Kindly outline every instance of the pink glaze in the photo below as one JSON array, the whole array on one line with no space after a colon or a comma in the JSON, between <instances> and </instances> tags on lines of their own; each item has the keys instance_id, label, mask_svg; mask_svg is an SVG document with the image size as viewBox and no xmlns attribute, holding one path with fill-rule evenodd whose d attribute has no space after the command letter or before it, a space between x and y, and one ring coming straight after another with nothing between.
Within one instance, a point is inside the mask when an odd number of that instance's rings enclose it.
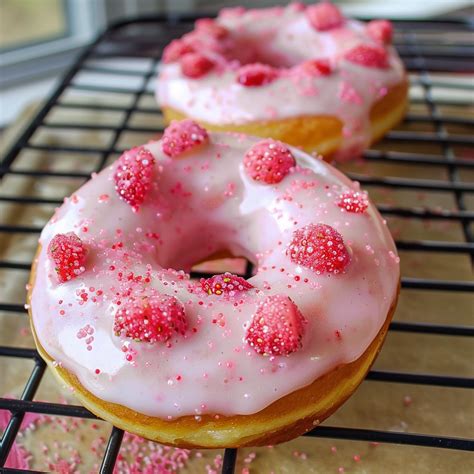
<instances>
[{"instance_id":1,"label":"pink glaze","mask_svg":"<svg viewBox=\"0 0 474 474\"><path fill-rule=\"evenodd\" d=\"M157 84L156 95L159 105L173 108L196 120L218 125L229 125L310 115L328 115L337 117L343 122L344 140L338 159L352 157L354 151L362 151L368 144L371 137L369 115L371 107L389 88L403 82L405 75L404 67L394 48L389 44L381 44L363 23L346 19L341 26L319 31L308 21L308 9L291 3L287 8L277 8L229 11L225 10L216 18L216 24L229 30L225 38L218 41L199 28L184 37L181 44L196 49L214 61L215 67L197 79L184 76L179 60L162 64ZM350 49L362 45L375 46L386 49L388 64L386 68L367 67L347 60L344 56ZM244 64L263 63L273 67L274 74L270 80L262 80L259 86L247 87L242 85L240 70L246 71ZM332 70L330 74L313 74L300 64L314 59L329 60Z\"/></svg>"},{"instance_id":2,"label":"pink glaze","mask_svg":"<svg viewBox=\"0 0 474 474\"><path fill-rule=\"evenodd\" d=\"M397 292L399 266L394 243L383 220L370 202L364 212L348 212L339 206L340 196L352 190L359 191L358 186L329 165L290 147L297 164L278 184L264 184L248 177L243 165L244 154L260 139L238 135L213 133L208 142L175 158L164 155L160 141L145 145L154 157L153 181L141 207L136 211L118 195L114 187L115 164L98 174L66 200L43 230L31 303L32 318L39 341L55 362L70 370L89 391L104 400L121 404L142 413L168 419L206 413L229 415L255 413L287 394L306 385L338 365L353 361L363 353L381 328ZM188 328L184 336L178 333L165 343L148 344L114 334L114 316L130 297L153 294L171 295L184 306ZM271 295L286 295L292 300L306 321L300 348L287 356L264 357L247 344L245 336L253 316L264 300ZM295 230L314 223L328 224L341 234L351 260L341 273L319 273L293 262L287 254ZM203 290L200 281L192 282L186 273L192 265L223 248L238 256L245 256L257 263L258 271L248 282L254 287L231 293L218 294ZM75 232L88 249L84 272L68 282L59 283L46 249L54 234Z\"/></svg>"}]
</instances>

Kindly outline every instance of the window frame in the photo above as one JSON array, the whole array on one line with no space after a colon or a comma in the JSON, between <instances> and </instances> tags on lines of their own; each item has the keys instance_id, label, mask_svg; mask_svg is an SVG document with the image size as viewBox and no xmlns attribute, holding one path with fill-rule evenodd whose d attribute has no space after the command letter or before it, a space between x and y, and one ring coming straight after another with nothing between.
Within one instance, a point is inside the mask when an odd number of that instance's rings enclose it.
<instances>
[{"instance_id":1,"label":"window frame","mask_svg":"<svg viewBox=\"0 0 474 474\"><path fill-rule=\"evenodd\" d=\"M4 88L37 78L42 76L51 75L65 68L71 61L79 50L96 36L106 25L106 17L105 0L64 0L64 8L67 22L65 35L54 39L41 41L35 44L29 44L10 49L0 53L0 88Z\"/></svg>"}]
</instances>

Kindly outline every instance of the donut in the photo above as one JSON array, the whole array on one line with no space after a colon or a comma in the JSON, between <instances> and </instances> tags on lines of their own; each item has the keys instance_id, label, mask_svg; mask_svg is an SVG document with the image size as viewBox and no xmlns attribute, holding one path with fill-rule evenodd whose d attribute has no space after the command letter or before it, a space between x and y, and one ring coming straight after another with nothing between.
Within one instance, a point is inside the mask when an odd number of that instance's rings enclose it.
<instances>
[{"instance_id":1,"label":"donut","mask_svg":"<svg viewBox=\"0 0 474 474\"><path fill-rule=\"evenodd\" d=\"M407 77L402 63L392 44L392 24L385 20L375 20L367 24L345 18L335 5L325 2L306 7L299 3L293 3L284 8L251 9L235 8L222 10L216 19L198 19L193 31L173 41L164 49L162 66L158 75L156 98L163 111L165 123L189 117L211 131L231 131L279 140L301 148L310 153L316 152L327 158L343 160L354 157L383 135L403 118L407 104Z\"/></svg>"},{"instance_id":2,"label":"donut","mask_svg":"<svg viewBox=\"0 0 474 474\"><path fill-rule=\"evenodd\" d=\"M102 418L123 429L162 443L183 447L231 447L272 444L288 440L316 426L346 400L363 379L380 349L398 298L400 273L395 245L383 219L360 187L328 164L279 141L231 133L209 132L191 119L171 123L161 139L130 150L68 197L42 231L29 285L28 307L37 349L57 377L72 389L82 404ZM250 259L255 265L255 274L249 279L227 272L194 280L188 274L193 265L223 253Z\"/></svg>"}]
</instances>

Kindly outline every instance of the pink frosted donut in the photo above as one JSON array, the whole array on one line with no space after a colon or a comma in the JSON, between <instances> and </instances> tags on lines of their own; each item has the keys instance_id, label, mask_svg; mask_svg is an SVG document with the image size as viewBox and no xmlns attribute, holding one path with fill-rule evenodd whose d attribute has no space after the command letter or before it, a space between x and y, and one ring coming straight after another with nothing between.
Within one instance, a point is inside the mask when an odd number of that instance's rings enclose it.
<instances>
[{"instance_id":1,"label":"pink frosted donut","mask_svg":"<svg viewBox=\"0 0 474 474\"><path fill-rule=\"evenodd\" d=\"M234 446L284 441L317 424L346 399L364 377L382 342L398 295L399 267L395 246L386 225L364 191L331 166L281 142L233 134L209 133L188 119L166 128L162 139L125 152L118 161L85 184L58 209L41 234L39 251L33 267L29 299L31 321L39 351L58 377L72 387L86 407L120 427L158 441L181 446ZM249 280L227 273L193 282L187 273L191 266L222 250L255 262L257 271Z\"/></svg>"},{"instance_id":2,"label":"pink frosted donut","mask_svg":"<svg viewBox=\"0 0 474 474\"><path fill-rule=\"evenodd\" d=\"M337 7L327 2L307 6L295 3L285 7L246 10L242 8L223 10L215 20L205 19L197 21L193 31L172 42L165 48L156 91L156 96L168 123L174 119L191 118L210 130L237 132L272 138L328 156L335 154L340 158L352 157L382 135L402 118L406 107L407 83L404 67L392 44L392 26L387 20L376 20L366 24L345 18Z\"/></svg>"}]
</instances>

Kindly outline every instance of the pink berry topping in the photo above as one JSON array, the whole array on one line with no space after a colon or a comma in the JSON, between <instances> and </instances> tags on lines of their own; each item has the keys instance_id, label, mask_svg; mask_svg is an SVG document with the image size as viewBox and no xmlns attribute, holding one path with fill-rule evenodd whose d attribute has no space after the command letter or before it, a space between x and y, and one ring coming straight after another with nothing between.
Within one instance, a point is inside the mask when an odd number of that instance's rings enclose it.
<instances>
[{"instance_id":1,"label":"pink berry topping","mask_svg":"<svg viewBox=\"0 0 474 474\"><path fill-rule=\"evenodd\" d=\"M201 77L207 74L214 66L214 62L207 57L199 53L190 53L183 56L180 61L181 69L182 73L187 77L196 79Z\"/></svg>"},{"instance_id":2,"label":"pink berry topping","mask_svg":"<svg viewBox=\"0 0 474 474\"><path fill-rule=\"evenodd\" d=\"M293 234L293 238L286 252L292 262L311 269L319 274L326 273L332 273L337 274L343 272L350 260L349 254L345 246L341 234L332 227L325 224L319 223L317 224L311 224L297 230Z\"/></svg>"},{"instance_id":3,"label":"pink berry topping","mask_svg":"<svg viewBox=\"0 0 474 474\"><path fill-rule=\"evenodd\" d=\"M165 154L171 157L175 157L202 144L208 143L209 137L207 131L191 119L186 119L181 121L173 121L165 130L162 139L162 149Z\"/></svg>"},{"instance_id":4,"label":"pink berry topping","mask_svg":"<svg viewBox=\"0 0 474 474\"><path fill-rule=\"evenodd\" d=\"M176 335L184 335L188 327L183 305L174 297L166 295L161 295L137 300L132 300L118 309L115 316L114 331L115 335L133 339L140 342L156 343L157 342L166 342Z\"/></svg>"},{"instance_id":5,"label":"pink berry topping","mask_svg":"<svg viewBox=\"0 0 474 474\"><path fill-rule=\"evenodd\" d=\"M366 45L359 45L346 52L344 56L346 60L358 65L372 68L385 69L389 66L387 53L384 48L376 46Z\"/></svg>"},{"instance_id":6,"label":"pink berry topping","mask_svg":"<svg viewBox=\"0 0 474 474\"><path fill-rule=\"evenodd\" d=\"M278 74L277 70L270 66L263 64L257 63L242 66L238 71L237 76L237 82L243 86L248 87L253 87L266 85L272 82L277 78Z\"/></svg>"},{"instance_id":7,"label":"pink berry topping","mask_svg":"<svg viewBox=\"0 0 474 474\"><path fill-rule=\"evenodd\" d=\"M267 356L275 356L288 355L300 349L306 321L296 305L291 299L284 295L274 295L267 297L258 307L250 325L247 330L245 338L246 342L259 354Z\"/></svg>"},{"instance_id":8,"label":"pink berry topping","mask_svg":"<svg viewBox=\"0 0 474 474\"><path fill-rule=\"evenodd\" d=\"M322 2L318 4L310 6L306 9L306 15L311 25L318 31L326 31L340 26L344 23L344 18L339 9L331 3L327 2Z\"/></svg>"},{"instance_id":9,"label":"pink berry topping","mask_svg":"<svg viewBox=\"0 0 474 474\"><path fill-rule=\"evenodd\" d=\"M368 33L374 40L382 43L389 44L392 42L393 32L393 27L391 22L387 20L373 20L368 23L366 28Z\"/></svg>"},{"instance_id":10,"label":"pink berry topping","mask_svg":"<svg viewBox=\"0 0 474 474\"><path fill-rule=\"evenodd\" d=\"M326 76L331 74L332 70L329 60L325 59L316 59L314 60L310 60L302 64L303 70L308 74L312 76Z\"/></svg>"},{"instance_id":11,"label":"pink berry topping","mask_svg":"<svg viewBox=\"0 0 474 474\"><path fill-rule=\"evenodd\" d=\"M243 278L227 272L226 273L214 276L206 279L202 278L200 282L202 288L208 295L226 295L233 296L238 292L247 291L254 287L248 281Z\"/></svg>"},{"instance_id":12,"label":"pink berry topping","mask_svg":"<svg viewBox=\"0 0 474 474\"><path fill-rule=\"evenodd\" d=\"M151 187L153 170L155 162L154 158L150 151L143 147L136 147L123 153L118 160L116 170L114 176L115 188L119 196L132 207L136 212L144 201Z\"/></svg>"},{"instance_id":13,"label":"pink berry topping","mask_svg":"<svg viewBox=\"0 0 474 474\"><path fill-rule=\"evenodd\" d=\"M247 152L244 157L243 163L246 172L253 180L268 184L276 184L283 180L290 170L296 164L295 159L289 149L282 143L278 141L270 139L266 139L259 142L252 146Z\"/></svg>"},{"instance_id":14,"label":"pink berry topping","mask_svg":"<svg viewBox=\"0 0 474 474\"><path fill-rule=\"evenodd\" d=\"M195 25L197 31L211 36L216 39L223 39L228 36L229 30L225 27L219 24L214 20L210 18L203 18L196 21Z\"/></svg>"},{"instance_id":15,"label":"pink berry topping","mask_svg":"<svg viewBox=\"0 0 474 474\"><path fill-rule=\"evenodd\" d=\"M194 48L191 44L186 42L181 39L176 39L178 40L173 40L170 44L166 46L163 52L163 61L166 63L170 63L178 61L182 57L187 54L194 52Z\"/></svg>"},{"instance_id":16,"label":"pink berry topping","mask_svg":"<svg viewBox=\"0 0 474 474\"><path fill-rule=\"evenodd\" d=\"M364 213L368 207L369 204L367 194L366 192L356 191L350 190L340 195L337 201L337 205L348 212L353 213Z\"/></svg>"},{"instance_id":17,"label":"pink berry topping","mask_svg":"<svg viewBox=\"0 0 474 474\"><path fill-rule=\"evenodd\" d=\"M48 254L55 264L55 269L59 282L64 283L76 277L85 271L85 262L87 253L87 249L79 237L75 233L71 232L66 234L56 234L50 242L48 248Z\"/></svg>"}]
</instances>

